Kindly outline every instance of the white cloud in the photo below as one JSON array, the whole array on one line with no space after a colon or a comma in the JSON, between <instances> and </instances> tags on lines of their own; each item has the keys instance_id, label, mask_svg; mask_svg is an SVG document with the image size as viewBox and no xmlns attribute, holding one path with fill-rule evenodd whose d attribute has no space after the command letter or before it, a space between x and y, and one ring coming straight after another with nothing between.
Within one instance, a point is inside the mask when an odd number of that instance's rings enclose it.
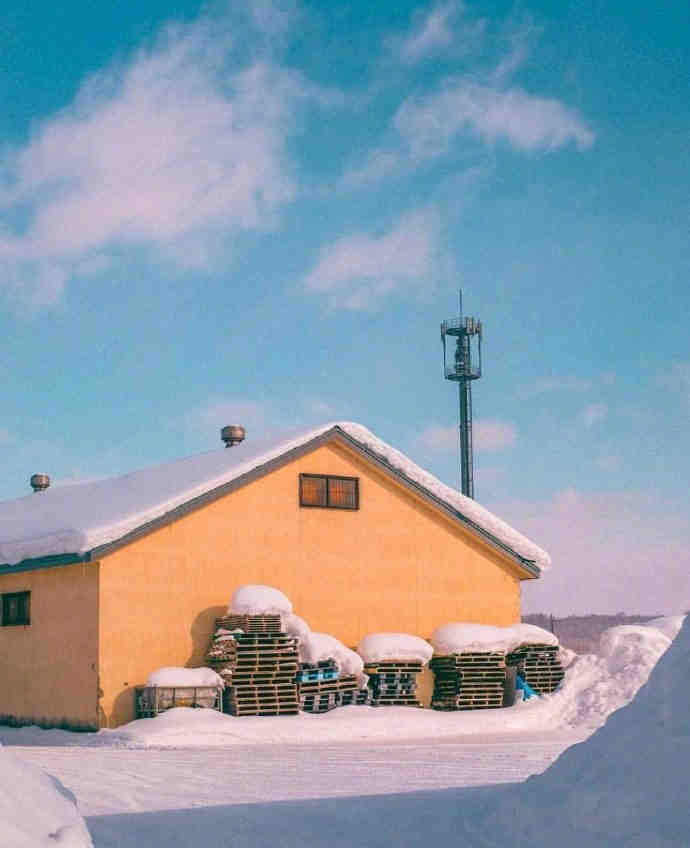
<instances>
[{"instance_id":1,"label":"white cloud","mask_svg":"<svg viewBox=\"0 0 690 848\"><path fill-rule=\"evenodd\" d=\"M605 420L608 414L608 408L606 404L600 403L593 403L586 406L579 415L579 420L587 429L591 429L595 425Z\"/></svg>"},{"instance_id":2,"label":"white cloud","mask_svg":"<svg viewBox=\"0 0 690 848\"><path fill-rule=\"evenodd\" d=\"M551 611L558 615L574 613L613 613L622 610L632 613L673 613L690 608L690 526L687 521L687 503L666 500L655 492L589 492L565 489L544 502L514 501L493 506L496 512L547 550L552 555L553 569L538 581L523 584L523 605L526 611Z\"/></svg>"},{"instance_id":3,"label":"white cloud","mask_svg":"<svg viewBox=\"0 0 690 848\"><path fill-rule=\"evenodd\" d=\"M319 98L320 93L297 76L266 59L246 59L246 44L228 28L204 18L193 24L168 28L153 45L138 52L127 62L97 74L84 83L71 106L38 126L28 143L0 163L5 178L0 195L0 254L10 286L46 301L57 298L69 276L114 244L151 246L167 259L188 264L208 262L219 239L241 231L271 228L277 212L295 196L296 186L284 145L293 125L295 105L304 97Z\"/></svg>"},{"instance_id":4,"label":"white cloud","mask_svg":"<svg viewBox=\"0 0 690 848\"><path fill-rule=\"evenodd\" d=\"M473 448L479 452L497 452L513 445L517 439L517 431L511 423L496 419L477 419L473 424ZM440 426L429 426L422 431L417 440L417 444L431 452L444 454L458 451L459 433L457 426L444 427Z\"/></svg>"},{"instance_id":5,"label":"white cloud","mask_svg":"<svg viewBox=\"0 0 690 848\"><path fill-rule=\"evenodd\" d=\"M389 232L381 236L358 234L343 237L322 250L316 265L308 275L304 284L308 290L326 295L332 308L360 309L373 308L385 296L398 289L419 290L429 285L435 262L437 235L437 219L435 213L416 211L400 219Z\"/></svg>"},{"instance_id":6,"label":"white cloud","mask_svg":"<svg viewBox=\"0 0 690 848\"><path fill-rule=\"evenodd\" d=\"M591 146L595 137L581 117L557 100L534 96L517 87L505 90L457 78L449 80L435 93L427 97L410 98L402 104L394 118L394 123L414 159L434 157L444 154L459 133L469 130L491 144L502 138L521 151L553 150L574 141L580 150Z\"/></svg>"},{"instance_id":7,"label":"white cloud","mask_svg":"<svg viewBox=\"0 0 690 848\"><path fill-rule=\"evenodd\" d=\"M391 37L388 41L388 47L405 63L414 63L432 53L448 48L459 40L459 34L456 29L456 23L463 11L463 3L451 2L438 3L429 10L418 10L413 17L412 27L405 35ZM471 28L477 38L483 26L482 22L478 22Z\"/></svg>"}]
</instances>

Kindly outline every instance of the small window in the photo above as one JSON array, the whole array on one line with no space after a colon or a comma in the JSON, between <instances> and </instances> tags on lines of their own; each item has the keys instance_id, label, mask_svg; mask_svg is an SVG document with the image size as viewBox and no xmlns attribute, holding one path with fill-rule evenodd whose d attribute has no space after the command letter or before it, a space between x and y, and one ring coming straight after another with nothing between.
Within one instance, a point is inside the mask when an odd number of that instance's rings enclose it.
<instances>
[{"instance_id":1,"label":"small window","mask_svg":"<svg viewBox=\"0 0 690 848\"><path fill-rule=\"evenodd\" d=\"M300 505L310 507L320 507L357 510L359 506L358 489L358 478L327 475L300 474Z\"/></svg>"},{"instance_id":2,"label":"small window","mask_svg":"<svg viewBox=\"0 0 690 848\"><path fill-rule=\"evenodd\" d=\"M2 626L30 625L30 591L24 591L16 593L7 593L2 595Z\"/></svg>"}]
</instances>

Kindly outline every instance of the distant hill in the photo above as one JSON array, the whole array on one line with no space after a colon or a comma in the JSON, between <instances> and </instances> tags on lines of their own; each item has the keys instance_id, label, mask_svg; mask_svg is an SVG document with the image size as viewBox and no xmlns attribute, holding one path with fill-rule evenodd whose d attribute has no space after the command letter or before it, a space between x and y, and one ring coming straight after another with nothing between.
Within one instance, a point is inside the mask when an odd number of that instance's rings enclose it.
<instances>
[{"instance_id":1,"label":"distant hill","mask_svg":"<svg viewBox=\"0 0 690 848\"><path fill-rule=\"evenodd\" d=\"M553 631L562 645L580 653L591 653L597 651L601 634L607 629L614 626L644 623L659 616L657 615L628 615L621 613L614 615L598 615L570 616L563 618L552 618L549 614L535 613L522 616L523 622L533 624L551 631L553 622Z\"/></svg>"}]
</instances>

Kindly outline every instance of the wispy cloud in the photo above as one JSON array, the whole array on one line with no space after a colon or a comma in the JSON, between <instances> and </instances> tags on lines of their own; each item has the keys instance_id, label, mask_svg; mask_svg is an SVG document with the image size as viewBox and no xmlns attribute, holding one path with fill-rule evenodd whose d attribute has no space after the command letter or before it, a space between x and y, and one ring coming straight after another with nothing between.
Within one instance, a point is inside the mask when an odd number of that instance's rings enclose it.
<instances>
[{"instance_id":1,"label":"wispy cloud","mask_svg":"<svg viewBox=\"0 0 690 848\"><path fill-rule=\"evenodd\" d=\"M473 425L473 447L480 452L497 452L514 445L517 440L517 431L512 423L498 419L477 419ZM429 426L422 431L417 440L419 446L433 453L446 454L454 452L458 450L459 434L458 427Z\"/></svg>"},{"instance_id":2,"label":"wispy cloud","mask_svg":"<svg viewBox=\"0 0 690 848\"><path fill-rule=\"evenodd\" d=\"M608 408L606 404L602 403L593 403L587 405L578 416L578 420L588 429L590 429L607 418L608 414Z\"/></svg>"},{"instance_id":3,"label":"wispy cloud","mask_svg":"<svg viewBox=\"0 0 690 848\"><path fill-rule=\"evenodd\" d=\"M592 145L594 136L581 117L557 100L535 96L515 87L502 91L491 86L470 82L463 78L455 78L445 82L438 91L429 96L410 98L401 105L394 119L395 125L413 157L422 158L438 156L446 152L450 144L459 133L468 130L490 143L503 139L522 151L552 150L574 141L581 150Z\"/></svg>"},{"instance_id":4,"label":"wispy cloud","mask_svg":"<svg viewBox=\"0 0 690 848\"><path fill-rule=\"evenodd\" d=\"M407 32L390 36L387 41L387 48L404 63L415 63L428 56L452 48L454 52L476 49L476 44L483 36L485 25L484 20L463 20L464 3L451 1L438 3L428 10L420 9L414 14L410 28Z\"/></svg>"},{"instance_id":5,"label":"wispy cloud","mask_svg":"<svg viewBox=\"0 0 690 848\"><path fill-rule=\"evenodd\" d=\"M360 233L343 237L321 251L318 261L305 280L306 290L326 296L331 308L368 309L376 307L382 298L394 291L403 289L415 291L429 285L437 252L437 216L432 210L412 212L398 221L385 235L377 236Z\"/></svg>"},{"instance_id":6,"label":"wispy cloud","mask_svg":"<svg viewBox=\"0 0 690 848\"><path fill-rule=\"evenodd\" d=\"M150 47L85 81L69 108L38 126L27 144L4 158L0 165L4 177L0 191L0 254L8 283L41 301L56 299L68 279L115 245L144 246L177 263L197 265L210 262L219 240L242 231L272 228L277 212L294 197L297 189L285 142L293 127L295 108L303 98L319 98L320 94L300 76L277 65L265 54L251 58L238 33L251 34L206 17L192 24L168 27Z\"/></svg>"}]
</instances>

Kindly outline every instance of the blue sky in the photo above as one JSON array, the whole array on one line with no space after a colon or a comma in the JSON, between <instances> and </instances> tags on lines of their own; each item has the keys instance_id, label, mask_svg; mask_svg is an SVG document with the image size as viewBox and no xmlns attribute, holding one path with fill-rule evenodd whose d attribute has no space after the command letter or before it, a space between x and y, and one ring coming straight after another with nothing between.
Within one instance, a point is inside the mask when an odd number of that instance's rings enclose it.
<instances>
[{"instance_id":1,"label":"blue sky","mask_svg":"<svg viewBox=\"0 0 690 848\"><path fill-rule=\"evenodd\" d=\"M688 4L570 3L260 3L213 4L9 3L4 6L0 130L0 376L2 387L0 498L24 495L32 471L47 471L58 484L114 474L218 446L220 425L244 422L251 437L343 418L362 423L449 483L457 485L457 388L442 379L439 322L457 313L457 288L462 285L466 310L484 323L484 376L475 386L475 497L552 552L553 571L523 595L526 611L669 612L690 607L689 554L690 266L690 14Z\"/></svg>"}]
</instances>

